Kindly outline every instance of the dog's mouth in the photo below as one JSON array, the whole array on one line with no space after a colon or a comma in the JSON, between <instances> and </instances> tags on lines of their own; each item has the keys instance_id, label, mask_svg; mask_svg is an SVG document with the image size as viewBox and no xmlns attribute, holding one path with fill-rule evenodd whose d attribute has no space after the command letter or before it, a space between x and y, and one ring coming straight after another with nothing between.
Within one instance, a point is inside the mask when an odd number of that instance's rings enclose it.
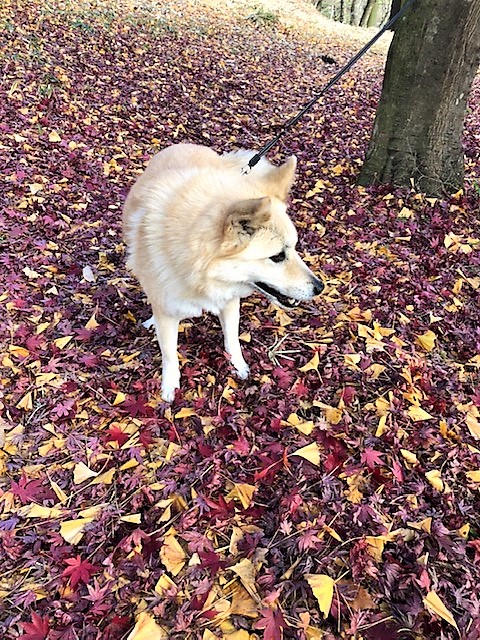
<instances>
[{"instance_id":1,"label":"dog's mouth","mask_svg":"<svg viewBox=\"0 0 480 640\"><path fill-rule=\"evenodd\" d=\"M275 303L282 307L289 309L296 307L300 304L301 301L291 297L286 296L267 284L260 282L254 282L254 287Z\"/></svg>"}]
</instances>

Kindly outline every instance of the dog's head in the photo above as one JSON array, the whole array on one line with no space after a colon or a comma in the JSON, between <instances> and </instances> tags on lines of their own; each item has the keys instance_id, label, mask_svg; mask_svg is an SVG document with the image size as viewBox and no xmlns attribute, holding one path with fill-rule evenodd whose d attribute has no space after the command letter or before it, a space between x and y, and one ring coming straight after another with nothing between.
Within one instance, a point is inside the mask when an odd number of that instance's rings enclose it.
<instances>
[{"instance_id":1,"label":"dog's head","mask_svg":"<svg viewBox=\"0 0 480 640\"><path fill-rule=\"evenodd\" d=\"M232 283L244 284L263 293L266 297L282 307L289 308L296 306L300 301L310 299L323 291L324 285L305 264L296 251L297 235L295 228L286 211L286 199L295 178L296 160L294 156L280 167L269 165L262 167L253 189L250 193L262 193L262 196L236 200L229 203L224 217L221 250L224 273L222 278Z\"/></svg>"}]
</instances>

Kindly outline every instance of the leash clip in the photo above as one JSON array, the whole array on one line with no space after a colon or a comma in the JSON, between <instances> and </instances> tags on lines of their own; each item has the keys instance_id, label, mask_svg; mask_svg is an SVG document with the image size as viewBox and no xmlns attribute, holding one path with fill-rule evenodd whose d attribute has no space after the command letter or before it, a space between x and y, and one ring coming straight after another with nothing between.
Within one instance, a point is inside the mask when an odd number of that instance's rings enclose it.
<instances>
[{"instance_id":1,"label":"leash clip","mask_svg":"<svg viewBox=\"0 0 480 640\"><path fill-rule=\"evenodd\" d=\"M246 164L242 169L241 171L241 175L247 175L251 172L252 166L251 168L250 164Z\"/></svg>"}]
</instances>

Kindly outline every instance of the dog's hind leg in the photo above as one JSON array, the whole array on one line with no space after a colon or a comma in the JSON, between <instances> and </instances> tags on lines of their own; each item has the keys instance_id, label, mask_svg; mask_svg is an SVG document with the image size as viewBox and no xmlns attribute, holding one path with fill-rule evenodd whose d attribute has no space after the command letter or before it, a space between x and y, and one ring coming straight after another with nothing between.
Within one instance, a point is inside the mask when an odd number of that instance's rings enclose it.
<instances>
[{"instance_id":1,"label":"dog's hind leg","mask_svg":"<svg viewBox=\"0 0 480 640\"><path fill-rule=\"evenodd\" d=\"M228 302L219 314L219 316L224 336L225 350L230 355L231 363L235 368L239 377L243 379L247 378L249 374L249 368L243 356L238 336L239 330L240 300L238 297Z\"/></svg>"},{"instance_id":2,"label":"dog's hind leg","mask_svg":"<svg viewBox=\"0 0 480 640\"><path fill-rule=\"evenodd\" d=\"M177 348L179 320L180 319L158 313L154 309L154 315L156 335L160 346L162 357L162 386L161 390L162 398L167 402L173 402L175 395L175 389L179 388L180 376Z\"/></svg>"}]
</instances>

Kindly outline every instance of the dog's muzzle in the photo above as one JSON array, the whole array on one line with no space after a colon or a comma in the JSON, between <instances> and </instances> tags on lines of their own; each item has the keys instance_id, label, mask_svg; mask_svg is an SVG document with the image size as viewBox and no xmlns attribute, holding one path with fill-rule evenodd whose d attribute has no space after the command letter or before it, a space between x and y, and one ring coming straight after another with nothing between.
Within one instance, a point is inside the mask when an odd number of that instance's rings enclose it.
<instances>
[{"instance_id":1,"label":"dog's muzzle","mask_svg":"<svg viewBox=\"0 0 480 640\"><path fill-rule=\"evenodd\" d=\"M257 282L253 283L254 287L268 298L280 306L289 309L297 307L304 300L317 295L323 291L324 285L322 281L315 277L312 283L313 287L312 295L306 298L298 299L287 296L268 284L261 282Z\"/></svg>"}]
</instances>

